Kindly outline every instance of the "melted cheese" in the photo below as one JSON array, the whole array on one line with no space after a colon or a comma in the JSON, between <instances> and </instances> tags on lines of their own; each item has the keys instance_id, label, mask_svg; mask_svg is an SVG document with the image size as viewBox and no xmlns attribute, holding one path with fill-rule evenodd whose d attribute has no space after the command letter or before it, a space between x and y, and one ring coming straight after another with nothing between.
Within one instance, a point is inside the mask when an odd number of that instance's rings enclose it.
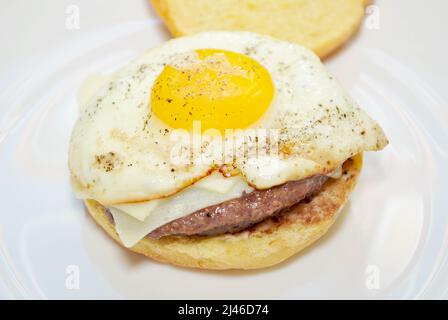
<instances>
[{"instance_id":1,"label":"melted cheese","mask_svg":"<svg viewBox=\"0 0 448 320\"><path fill-rule=\"evenodd\" d=\"M200 209L226 201L240 197L243 192L251 192L253 189L239 176L228 178L224 178L220 173L215 173L210 176L178 193L168 198L151 201L139 204L120 205L108 208L113 216L117 232L121 240L126 247L131 247L152 231L165 224L194 212Z\"/></svg>"}]
</instances>

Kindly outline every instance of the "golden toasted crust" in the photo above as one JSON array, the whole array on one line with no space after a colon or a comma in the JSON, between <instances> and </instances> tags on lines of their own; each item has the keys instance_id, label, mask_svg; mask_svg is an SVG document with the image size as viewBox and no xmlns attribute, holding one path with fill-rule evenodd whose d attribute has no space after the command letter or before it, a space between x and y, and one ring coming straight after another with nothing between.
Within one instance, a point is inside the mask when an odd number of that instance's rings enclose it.
<instances>
[{"instance_id":1,"label":"golden toasted crust","mask_svg":"<svg viewBox=\"0 0 448 320\"><path fill-rule=\"evenodd\" d=\"M250 31L270 35L279 39L298 43L311 49L322 58L329 54L345 42L357 29L364 15L364 7L369 4L370 0L235 0L216 1L202 0L151 0L152 5L162 19L169 30L175 36L187 35L205 31L227 30L232 31Z\"/></svg>"},{"instance_id":2,"label":"golden toasted crust","mask_svg":"<svg viewBox=\"0 0 448 320\"><path fill-rule=\"evenodd\" d=\"M279 263L303 249L325 234L336 218L347 199L356 182L362 166L362 157L360 155L346 161L343 166L343 173L342 178L328 181L319 193L312 198L310 202L297 205L285 213L273 218L268 219L246 230L233 234L206 237L192 236L167 237L157 240L146 237L136 244L131 250L159 261L185 267L208 269L253 269L271 266ZM96 221L113 239L122 244L111 220L105 212L104 207L96 201L88 200L85 203L89 212Z\"/></svg>"}]
</instances>

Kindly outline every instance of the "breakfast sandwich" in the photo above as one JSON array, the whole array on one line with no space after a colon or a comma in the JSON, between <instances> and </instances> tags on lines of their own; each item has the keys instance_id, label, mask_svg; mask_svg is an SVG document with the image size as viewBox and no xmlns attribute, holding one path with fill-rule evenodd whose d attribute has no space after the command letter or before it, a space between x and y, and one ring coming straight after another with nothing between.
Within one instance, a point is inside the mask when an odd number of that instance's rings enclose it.
<instances>
[{"instance_id":1,"label":"breakfast sandwich","mask_svg":"<svg viewBox=\"0 0 448 320\"><path fill-rule=\"evenodd\" d=\"M223 32L200 33L174 39L148 51L101 81L97 89L80 105L80 114L72 133L69 152L69 164L72 185L77 196L83 199L91 216L114 239L124 247L159 261L187 267L211 269L250 269L266 267L281 262L317 240L330 228L347 200L360 173L363 152L381 150L389 143L380 126L367 115L328 72L314 53L300 45L249 32Z\"/></svg>"},{"instance_id":2,"label":"breakfast sandwich","mask_svg":"<svg viewBox=\"0 0 448 320\"><path fill-rule=\"evenodd\" d=\"M272 36L279 39L300 44L312 50L322 58L328 55L346 42L357 30L364 16L365 7L369 4L371 0L233 0L151 0L152 6L161 18L173 36L189 35L201 32L218 30L233 31L249 31Z\"/></svg>"}]
</instances>

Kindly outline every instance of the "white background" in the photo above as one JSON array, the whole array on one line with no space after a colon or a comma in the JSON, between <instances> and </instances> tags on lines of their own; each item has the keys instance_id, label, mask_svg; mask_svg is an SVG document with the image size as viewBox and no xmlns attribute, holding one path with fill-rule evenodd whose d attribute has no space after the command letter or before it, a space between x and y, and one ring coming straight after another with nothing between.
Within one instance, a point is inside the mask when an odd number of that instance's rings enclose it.
<instances>
[{"instance_id":1,"label":"white background","mask_svg":"<svg viewBox=\"0 0 448 320\"><path fill-rule=\"evenodd\" d=\"M359 34L325 62L334 74L360 103L384 128L391 142L387 149L380 153L366 155L363 173L351 200L333 229L319 242L287 262L266 270L247 272L238 271L214 272L181 269L151 261L120 248L101 231L87 215L80 201L74 198L68 182L67 157L68 138L77 115L76 95L78 87L89 74L109 72L122 65L144 50L170 38L146 1L91 0L86 1L44 0L22 1L1 1L0 26L0 197L0 298L7 298L272 298L448 298L448 292L448 130L448 72L446 39L448 2L442 0L422 1L399 0L374 2L379 13L379 29L363 26ZM80 29L66 29L66 9L72 3L80 9ZM72 264L79 268L80 290L66 289L66 268ZM371 270L379 271L379 288L372 288L367 285Z\"/></svg>"}]
</instances>

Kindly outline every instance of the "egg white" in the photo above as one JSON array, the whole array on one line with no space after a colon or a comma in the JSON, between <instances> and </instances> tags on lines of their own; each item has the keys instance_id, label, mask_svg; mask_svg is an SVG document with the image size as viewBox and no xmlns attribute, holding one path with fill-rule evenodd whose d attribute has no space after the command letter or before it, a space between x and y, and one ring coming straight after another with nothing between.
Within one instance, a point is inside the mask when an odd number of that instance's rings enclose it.
<instances>
[{"instance_id":1,"label":"egg white","mask_svg":"<svg viewBox=\"0 0 448 320\"><path fill-rule=\"evenodd\" d=\"M283 133L278 156L267 156L263 159L247 159L237 158L234 164L249 185L261 189L320 173L327 173L335 169L348 158L362 151L382 149L388 142L382 130L348 95L325 69L316 55L301 46L248 32L210 32L171 40L160 46L148 51L112 75L109 81L103 85L83 107L72 134L69 153L69 164L73 182L80 197L94 199L103 204L110 205L152 200L172 195L208 175L212 169L223 164L221 155L216 155L213 168L209 163L195 163L191 165L174 165L169 156L176 142L170 140L170 129L151 114L149 102L153 83L164 67L180 55L204 48L228 50L248 55L266 68L270 74L275 87L275 97L268 111L252 128L278 129Z\"/></svg>"}]
</instances>

